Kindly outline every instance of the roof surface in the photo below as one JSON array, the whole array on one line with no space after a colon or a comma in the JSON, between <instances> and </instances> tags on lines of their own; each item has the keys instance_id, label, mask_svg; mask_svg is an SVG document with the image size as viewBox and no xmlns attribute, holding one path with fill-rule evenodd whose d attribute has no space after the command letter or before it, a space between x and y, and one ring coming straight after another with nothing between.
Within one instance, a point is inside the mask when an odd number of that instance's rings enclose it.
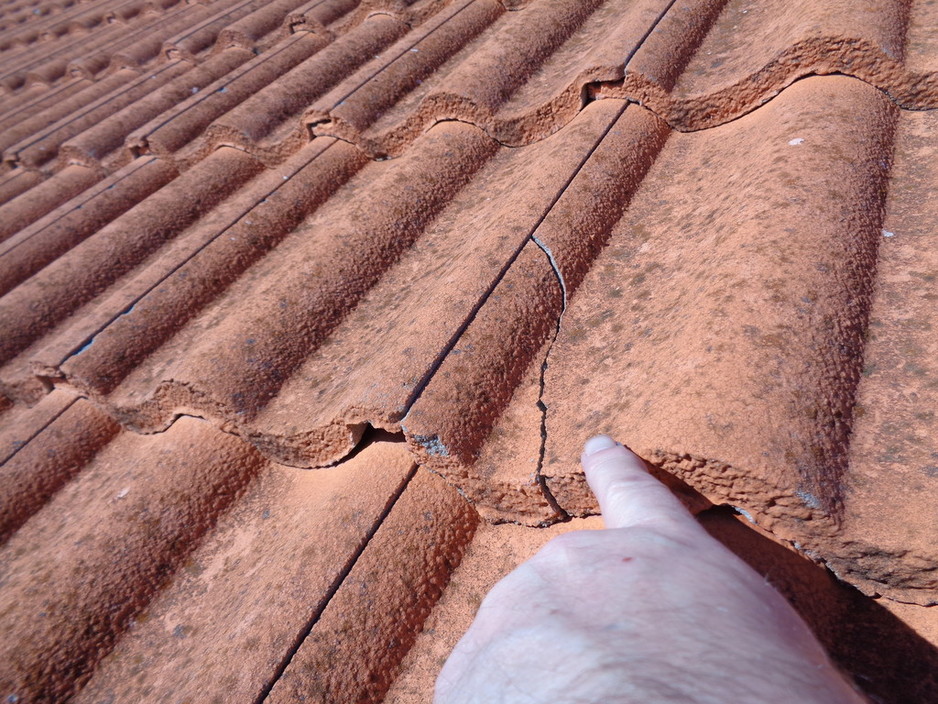
<instances>
[{"instance_id":1,"label":"roof surface","mask_svg":"<svg viewBox=\"0 0 938 704\"><path fill-rule=\"evenodd\" d=\"M429 701L436 673L488 588L557 532L601 525L576 459L584 439L608 431L638 452L721 539L790 597L837 660L878 702L938 701L938 451L938 4L930 1L556 0L300 0L183 2L172 0L1 0L0 17L0 627L0 693L10 701Z\"/></svg>"}]
</instances>

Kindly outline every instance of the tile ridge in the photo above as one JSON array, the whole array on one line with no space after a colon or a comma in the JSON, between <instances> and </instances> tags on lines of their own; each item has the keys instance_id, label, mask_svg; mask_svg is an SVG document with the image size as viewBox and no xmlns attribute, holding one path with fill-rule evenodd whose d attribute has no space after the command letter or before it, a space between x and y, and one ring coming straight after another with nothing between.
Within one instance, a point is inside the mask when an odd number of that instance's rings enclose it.
<instances>
[{"instance_id":1,"label":"tile ridge","mask_svg":"<svg viewBox=\"0 0 938 704\"><path fill-rule=\"evenodd\" d=\"M274 687L283 675L323 614L326 608L335 596L381 527L385 522L417 474L418 468L416 462L389 499L386 505L365 535L360 545L350 557L324 595L320 603L285 653L281 663L275 668L273 673L253 703L260 704L266 700Z\"/></svg>"}]
</instances>

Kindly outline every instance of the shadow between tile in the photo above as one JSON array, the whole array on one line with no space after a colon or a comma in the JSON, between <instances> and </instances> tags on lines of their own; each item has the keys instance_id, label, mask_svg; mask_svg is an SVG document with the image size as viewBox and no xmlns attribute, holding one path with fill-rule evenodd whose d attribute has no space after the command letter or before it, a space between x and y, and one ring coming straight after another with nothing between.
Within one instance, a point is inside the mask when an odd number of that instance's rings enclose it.
<instances>
[{"instance_id":1,"label":"shadow between tile","mask_svg":"<svg viewBox=\"0 0 938 704\"><path fill-rule=\"evenodd\" d=\"M809 625L840 668L853 677L862 690L877 704L938 701L938 649L878 602L839 580L829 571L769 538L743 521L730 506L718 506L697 515L704 528L763 576L784 595Z\"/></svg>"}]
</instances>

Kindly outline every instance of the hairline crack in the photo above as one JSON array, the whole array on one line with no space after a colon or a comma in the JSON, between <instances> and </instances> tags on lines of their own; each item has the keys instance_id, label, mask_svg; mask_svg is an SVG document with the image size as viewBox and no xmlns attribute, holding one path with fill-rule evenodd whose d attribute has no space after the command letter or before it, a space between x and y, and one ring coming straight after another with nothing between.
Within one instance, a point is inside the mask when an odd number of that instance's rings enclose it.
<instances>
[{"instance_id":1,"label":"hairline crack","mask_svg":"<svg viewBox=\"0 0 938 704\"><path fill-rule=\"evenodd\" d=\"M541 416L540 421L540 430L541 438L535 474L535 480L549 505L563 521L570 520L570 516L560 505L552 493L542 472L545 458L547 438L547 412L548 408L544 400L546 381L546 375L549 364L550 354L559 335L563 318L567 308L568 300L568 292L562 272L549 246L532 232L530 239L545 255L561 289L562 297L562 303L561 310L557 318L553 334L547 345L540 371L538 397L536 404Z\"/></svg>"}]
</instances>

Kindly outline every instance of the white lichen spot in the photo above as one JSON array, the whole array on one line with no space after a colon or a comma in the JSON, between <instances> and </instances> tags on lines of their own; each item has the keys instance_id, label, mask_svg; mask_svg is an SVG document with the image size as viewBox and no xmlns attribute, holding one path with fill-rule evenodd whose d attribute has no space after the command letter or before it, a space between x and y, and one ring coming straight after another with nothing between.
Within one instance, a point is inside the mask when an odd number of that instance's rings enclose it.
<instances>
[{"instance_id":1,"label":"white lichen spot","mask_svg":"<svg viewBox=\"0 0 938 704\"><path fill-rule=\"evenodd\" d=\"M743 516L751 523L755 525L756 523L753 517L749 512L742 508L734 506L733 509L738 513Z\"/></svg>"},{"instance_id":2,"label":"white lichen spot","mask_svg":"<svg viewBox=\"0 0 938 704\"><path fill-rule=\"evenodd\" d=\"M790 146L797 146L802 144L805 140L802 138L794 138L788 142L789 147Z\"/></svg>"},{"instance_id":3,"label":"white lichen spot","mask_svg":"<svg viewBox=\"0 0 938 704\"><path fill-rule=\"evenodd\" d=\"M882 232L882 236L885 238L891 238L895 236L895 233L884 229L880 232Z\"/></svg>"},{"instance_id":4,"label":"white lichen spot","mask_svg":"<svg viewBox=\"0 0 938 704\"><path fill-rule=\"evenodd\" d=\"M412 438L423 447L429 455L436 456L449 457L449 452L438 436L424 436L416 435Z\"/></svg>"},{"instance_id":5,"label":"white lichen spot","mask_svg":"<svg viewBox=\"0 0 938 704\"><path fill-rule=\"evenodd\" d=\"M800 490L795 493L803 502L808 507L815 510L821 509L822 505L818 498L809 492L802 490Z\"/></svg>"}]
</instances>

